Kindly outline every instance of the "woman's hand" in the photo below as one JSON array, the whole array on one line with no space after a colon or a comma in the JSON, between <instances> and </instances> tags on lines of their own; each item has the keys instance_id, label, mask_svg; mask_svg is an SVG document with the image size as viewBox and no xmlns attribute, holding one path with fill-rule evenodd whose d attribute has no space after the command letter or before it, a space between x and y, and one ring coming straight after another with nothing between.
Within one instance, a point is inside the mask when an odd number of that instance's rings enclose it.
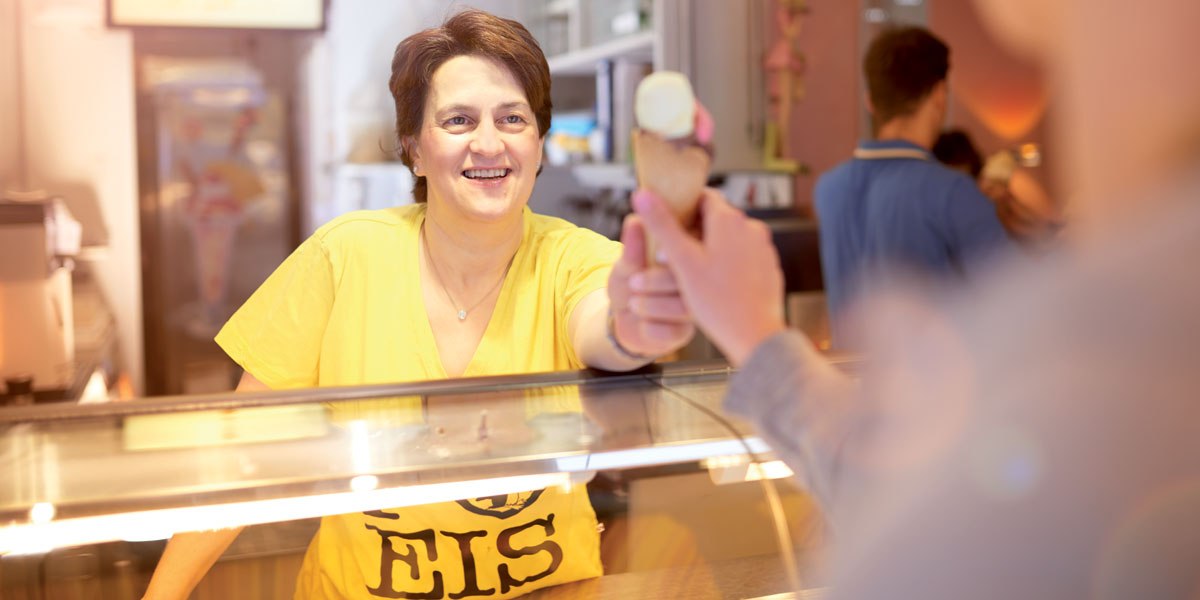
<instances>
[{"instance_id":1,"label":"woman's hand","mask_svg":"<svg viewBox=\"0 0 1200 600\"><path fill-rule=\"evenodd\" d=\"M621 239L624 245L623 254L611 272L608 288L614 340L623 352L650 358L661 356L678 349L690 341L695 332L690 313L681 296L673 274L666 268L656 265L649 266L644 226L637 215L629 215L623 225Z\"/></svg>"}]
</instances>

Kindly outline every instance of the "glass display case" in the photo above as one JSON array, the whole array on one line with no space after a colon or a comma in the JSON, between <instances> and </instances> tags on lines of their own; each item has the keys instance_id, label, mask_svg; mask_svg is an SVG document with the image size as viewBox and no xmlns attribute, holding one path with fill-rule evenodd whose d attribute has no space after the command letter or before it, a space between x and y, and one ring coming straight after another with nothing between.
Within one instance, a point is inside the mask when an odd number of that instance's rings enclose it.
<instances>
[{"instance_id":1,"label":"glass display case","mask_svg":"<svg viewBox=\"0 0 1200 600\"><path fill-rule=\"evenodd\" d=\"M631 598L760 598L815 588L825 525L814 504L746 425L721 413L720 406L730 372L722 363L679 363L621 375L569 372L346 388L161 398L103 405L17 407L1 411L3 479L0 483L0 598L140 598L167 538L176 533L246 527L195 591L193 598L287 598L299 586L317 598L322 585L343 586L357 597L426 598L508 597Z\"/></svg>"}]
</instances>

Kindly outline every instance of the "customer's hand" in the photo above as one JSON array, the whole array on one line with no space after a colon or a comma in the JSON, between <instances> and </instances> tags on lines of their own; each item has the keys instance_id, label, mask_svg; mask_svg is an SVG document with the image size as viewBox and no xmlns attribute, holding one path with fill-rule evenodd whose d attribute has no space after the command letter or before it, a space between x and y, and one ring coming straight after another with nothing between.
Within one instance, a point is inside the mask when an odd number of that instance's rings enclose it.
<instances>
[{"instance_id":1,"label":"customer's hand","mask_svg":"<svg viewBox=\"0 0 1200 600\"><path fill-rule=\"evenodd\" d=\"M682 300L700 328L735 366L740 366L760 343L772 335L785 329L783 310L784 285L779 260L766 225L760 221L747 218L742 212L730 206L717 190L707 189L701 205L703 240L697 240L686 233L662 201L651 193L639 191L633 195L633 205L638 217L637 226L644 227L656 240L682 296ZM661 285L662 277L647 272L631 278L630 287L634 294Z\"/></svg>"},{"instance_id":2,"label":"customer's hand","mask_svg":"<svg viewBox=\"0 0 1200 600\"><path fill-rule=\"evenodd\" d=\"M619 344L627 350L646 356L661 356L680 348L694 337L695 327L672 274L667 268L647 264L645 232L639 217L630 214L623 224L621 240L624 245L622 257L614 266L608 285L610 304L614 317L614 334ZM635 291L630 283L635 280L640 283Z\"/></svg>"}]
</instances>

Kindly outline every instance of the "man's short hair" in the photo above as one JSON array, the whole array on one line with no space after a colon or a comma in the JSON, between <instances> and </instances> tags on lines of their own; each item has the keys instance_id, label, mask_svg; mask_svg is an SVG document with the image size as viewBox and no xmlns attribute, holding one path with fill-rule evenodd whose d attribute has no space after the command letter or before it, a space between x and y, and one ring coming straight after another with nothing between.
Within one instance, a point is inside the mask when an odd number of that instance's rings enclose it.
<instances>
[{"instance_id":1,"label":"man's short hair","mask_svg":"<svg viewBox=\"0 0 1200 600\"><path fill-rule=\"evenodd\" d=\"M912 114L921 102L938 83L946 79L949 67L949 49L941 40L923 28L915 27L885 29L872 41L864 60L863 68L876 127L896 117Z\"/></svg>"}]
</instances>

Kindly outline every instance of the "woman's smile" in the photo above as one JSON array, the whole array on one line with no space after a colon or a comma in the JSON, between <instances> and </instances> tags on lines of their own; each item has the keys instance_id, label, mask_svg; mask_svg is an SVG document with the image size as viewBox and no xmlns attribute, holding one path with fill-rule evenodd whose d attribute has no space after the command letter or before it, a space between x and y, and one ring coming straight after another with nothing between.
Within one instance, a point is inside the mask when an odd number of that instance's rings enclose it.
<instances>
[{"instance_id":1,"label":"woman's smile","mask_svg":"<svg viewBox=\"0 0 1200 600\"><path fill-rule=\"evenodd\" d=\"M488 186L495 186L500 184L507 180L508 176L512 173L512 169L506 168L492 168L480 169L479 168L463 170L462 175L477 185Z\"/></svg>"}]
</instances>

